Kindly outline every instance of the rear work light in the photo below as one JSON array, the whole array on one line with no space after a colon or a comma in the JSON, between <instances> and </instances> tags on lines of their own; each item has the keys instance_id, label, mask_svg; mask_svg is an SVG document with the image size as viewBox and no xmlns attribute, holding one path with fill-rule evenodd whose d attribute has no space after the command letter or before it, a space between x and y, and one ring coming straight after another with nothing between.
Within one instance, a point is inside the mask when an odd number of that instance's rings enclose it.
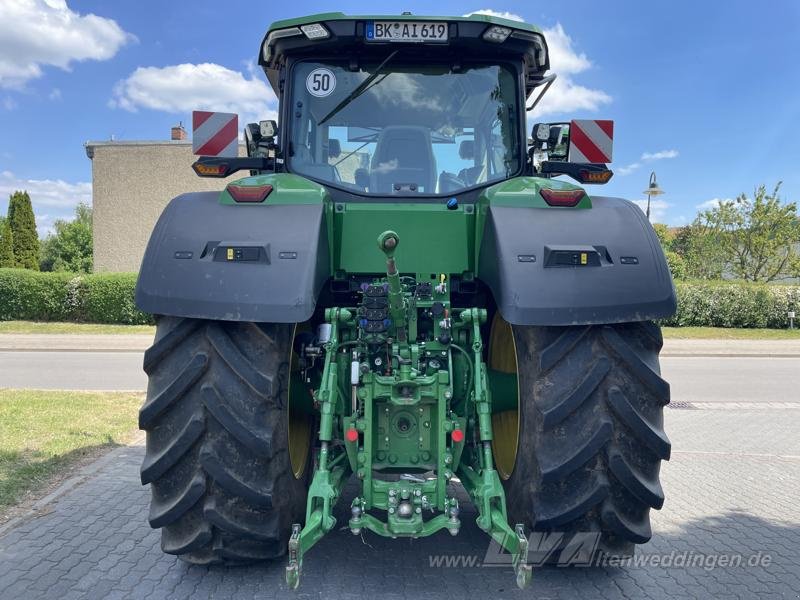
<instances>
[{"instance_id":1,"label":"rear work light","mask_svg":"<svg viewBox=\"0 0 800 600\"><path fill-rule=\"evenodd\" d=\"M330 35L329 31L320 23L313 23L315 24L302 25L300 28L303 33L308 39L312 40L321 39L327 39Z\"/></svg>"},{"instance_id":2,"label":"rear work light","mask_svg":"<svg viewBox=\"0 0 800 600\"><path fill-rule=\"evenodd\" d=\"M259 203L264 201L274 188L271 185L245 186L229 184L226 189L236 203Z\"/></svg>"},{"instance_id":3,"label":"rear work light","mask_svg":"<svg viewBox=\"0 0 800 600\"><path fill-rule=\"evenodd\" d=\"M551 206L562 207L575 207L585 195L585 191L580 189L574 190L563 190L541 189L540 194L547 204Z\"/></svg>"},{"instance_id":4,"label":"rear work light","mask_svg":"<svg viewBox=\"0 0 800 600\"><path fill-rule=\"evenodd\" d=\"M513 31L510 28L494 25L486 30L483 35L483 39L486 41L496 43L503 43Z\"/></svg>"}]
</instances>

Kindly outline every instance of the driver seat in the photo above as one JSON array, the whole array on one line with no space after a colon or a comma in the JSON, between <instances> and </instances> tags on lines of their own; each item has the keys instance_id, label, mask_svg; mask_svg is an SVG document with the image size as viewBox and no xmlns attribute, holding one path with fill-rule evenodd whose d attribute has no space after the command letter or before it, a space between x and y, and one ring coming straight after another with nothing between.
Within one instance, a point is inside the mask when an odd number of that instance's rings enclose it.
<instances>
[{"instance_id":1,"label":"driver seat","mask_svg":"<svg viewBox=\"0 0 800 600\"><path fill-rule=\"evenodd\" d=\"M425 127L413 126L390 126L383 129L378 140L371 164L370 181L370 192L392 194L396 185L401 185L407 190L411 186L424 193L430 194L435 193L436 179L436 164L429 130Z\"/></svg>"}]
</instances>

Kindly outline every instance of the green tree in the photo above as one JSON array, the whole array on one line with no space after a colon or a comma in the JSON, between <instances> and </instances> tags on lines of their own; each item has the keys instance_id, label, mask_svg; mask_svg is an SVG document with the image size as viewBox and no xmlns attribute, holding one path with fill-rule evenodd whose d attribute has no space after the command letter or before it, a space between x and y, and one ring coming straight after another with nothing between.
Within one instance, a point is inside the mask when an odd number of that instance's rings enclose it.
<instances>
[{"instance_id":1,"label":"green tree","mask_svg":"<svg viewBox=\"0 0 800 600\"><path fill-rule=\"evenodd\" d=\"M726 269L738 278L749 281L766 282L798 276L800 272L800 220L795 202L782 202L779 195L780 181L769 194L763 184L756 189L752 199L742 194L734 200L722 202L717 206L700 214L698 218L699 224L711 231L711 238L719 247L725 259Z\"/></svg>"},{"instance_id":2,"label":"green tree","mask_svg":"<svg viewBox=\"0 0 800 600\"><path fill-rule=\"evenodd\" d=\"M670 271L674 280L679 280L686 279L687 271L685 261L681 255L668 249L665 254Z\"/></svg>"},{"instance_id":3,"label":"green tree","mask_svg":"<svg viewBox=\"0 0 800 600\"><path fill-rule=\"evenodd\" d=\"M702 222L697 218L692 224L679 228L671 244L673 250L682 260L685 277L697 279L720 279L725 270L726 260L723 249L718 242L718 233L714 228Z\"/></svg>"},{"instance_id":4,"label":"green tree","mask_svg":"<svg viewBox=\"0 0 800 600\"><path fill-rule=\"evenodd\" d=\"M0 218L0 268L12 268L15 266L15 262L13 250L13 234L8 219L4 218Z\"/></svg>"},{"instance_id":5,"label":"green tree","mask_svg":"<svg viewBox=\"0 0 800 600\"><path fill-rule=\"evenodd\" d=\"M43 242L42 247L41 270L47 271L92 272L93 261L92 214L92 207L82 203L75 208L75 219L70 221L60 219L55 221L54 226L55 232L47 236Z\"/></svg>"},{"instance_id":6,"label":"green tree","mask_svg":"<svg viewBox=\"0 0 800 600\"><path fill-rule=\"evenodd\" d=\"M24 191L18 191L11 194L7 218L10 224L13 236L13 248L16 266L39 271L39 254L40 250L34 215L29 194Z\"/></svg>"},{"instance_id":7,"label":"green tree","mask_svg":"<svg viewBox=\"0 0 800 600\"><path fill-rule=\"evenodd\" d=\"M675 234L671 231L667 225L659 223L654 223L652 226L665 252L671 250L673 241Z\"/></svg>"}]
</instances>

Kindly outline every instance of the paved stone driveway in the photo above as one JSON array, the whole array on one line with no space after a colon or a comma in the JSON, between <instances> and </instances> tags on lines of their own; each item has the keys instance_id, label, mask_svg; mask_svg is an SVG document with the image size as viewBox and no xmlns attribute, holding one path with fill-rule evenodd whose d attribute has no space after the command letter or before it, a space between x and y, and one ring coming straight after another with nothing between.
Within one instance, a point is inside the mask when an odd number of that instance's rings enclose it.
<instances>
[{"instance_id":1,"label":"paved stone driveway","mask_svg":"<svg viewBox=\"0 0 800 600\"><path fill-rule=\"evenodd\" d=\"M464 527L457 539L443 533L424 540L385 540L373 535L357 538L342 530L327 536L307 557L300 591L288 593L283 582L283 563L235 569L192 567L159 552L159 536L146 525L148 491L139 485L138 468L143 451L141 446L118 450L86 481L55 501L48 512L0 534L0 595L1 599L142 598L339 598L422 599L443 597L504 598L800 598L800 405L775 405L752 408L720 405L698 409L668 409L667 426L674 446L673 460L665 465L662 478L667 498L663 511L654 513L654 539L638 551L652 559L680 561L680 556L703 560L705 566L683 567L646 565L622 567L535 570L532 587L522 593L516 589L510 570L503 568L430 567L430 557L445 554L483 557L488 543L474 525ZM712 562L744 560L743 566L712 566ZM347 499L339 504L340 523L346 521ZM472 520L466 510L462 511L465 524Z\"/></svg>"}]
</instances>

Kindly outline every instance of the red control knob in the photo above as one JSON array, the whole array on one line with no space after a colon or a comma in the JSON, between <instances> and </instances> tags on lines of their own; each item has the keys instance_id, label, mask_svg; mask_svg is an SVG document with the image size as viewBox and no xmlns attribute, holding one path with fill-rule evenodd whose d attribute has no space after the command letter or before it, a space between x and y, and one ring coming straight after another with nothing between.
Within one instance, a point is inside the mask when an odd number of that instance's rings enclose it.
<instances>
[{"instance_id":1,"label":"red control knob","mask_svg":"<svg viewBox=\"0 0 800 600\"><path fill-rule=\"evenodd\" d=\"M359 435L358 431L354 428L351 428L347 430L346 435L346 440L349 442L354 442L358 441L359 437Z\"/></svg>"},{"instance_id":2,"label":"red control knob","mask_svg":"<svg viewBox=\"0 0 800 600\"><path fill-rule=\"evenodd\" d=\"M452 441L458 443L462 442L464 439L464 433L461 429L456 429L452 431L451 436Z\"/></svg>"}]
</instances>

